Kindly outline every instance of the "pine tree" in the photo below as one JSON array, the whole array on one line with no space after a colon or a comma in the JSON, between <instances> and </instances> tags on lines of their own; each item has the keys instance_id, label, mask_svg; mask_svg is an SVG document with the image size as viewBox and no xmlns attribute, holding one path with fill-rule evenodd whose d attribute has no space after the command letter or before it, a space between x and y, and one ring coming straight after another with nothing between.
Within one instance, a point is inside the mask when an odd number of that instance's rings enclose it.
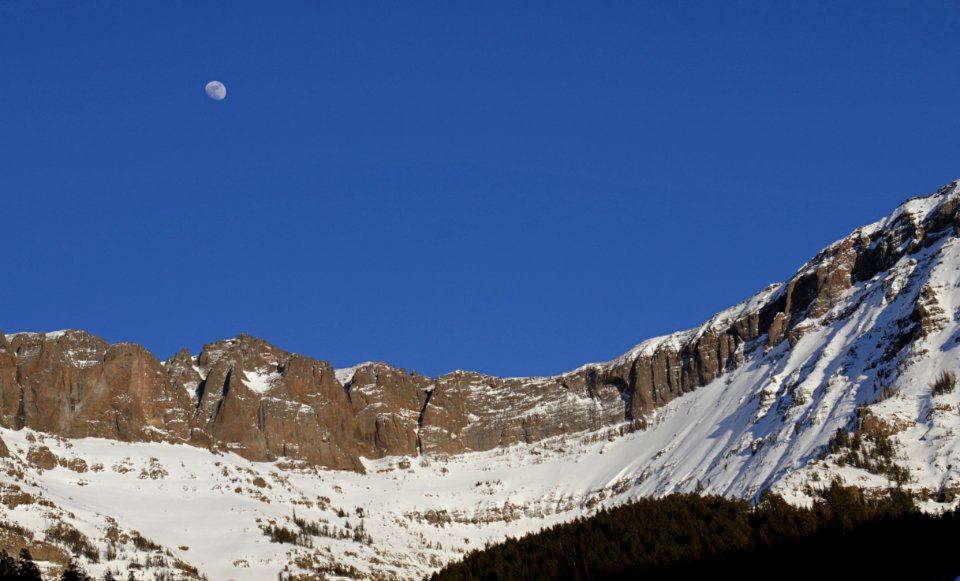
<instances>
[{"instance_id":1,"label":"pine tree","mask_svg":"<svg viewBox=\"0 0 960 581\"><path fill-rule=\"evenodd\" d=\"M68 566L63 573L61 577L61 581L89 581L89 577L85 573L75 562L71 560Z\"/></svg>"},{"instance_id":2,"label":"pine tree","mask_svg":"<svg viewBox=\"0 0 960 581\"><path fill-rule=\"evenodd\" d=\"M0 579L14 578L17 573L17 563L6 551L0 551Z\"/></svg>"},{"instance_id":3,"label":"pine tree","mask_svg":"<svg viewBox=\"0 0 960 581\"><path fill-rule=\"evenodd\" d=\"M18 581L43 581L39 569L34 562L28 549L24 548L20 550L20 557L15 578Z\"/></svg>"}]
</instances>

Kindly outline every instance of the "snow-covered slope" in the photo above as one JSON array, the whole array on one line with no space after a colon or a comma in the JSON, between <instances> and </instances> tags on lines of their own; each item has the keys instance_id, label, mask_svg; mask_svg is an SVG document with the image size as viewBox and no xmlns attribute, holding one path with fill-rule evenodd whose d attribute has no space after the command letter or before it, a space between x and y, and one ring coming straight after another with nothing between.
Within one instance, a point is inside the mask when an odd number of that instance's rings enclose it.
<instances>
[{"instance_id":1,"label":"snow-covered slope","mask_svg":"<svg viewBox=\"0 0 960 581\"><path fill-rule=\"evenodd\" d=\"M846 281L820 291L819 301L778 328L778 340L765 333L736 347L735 357L713 380L647 413L640 431L634 422L484 452L362 459L366 473L325 470L295 462L252 462L239 456L168 443L128 443L92 438L69 440L24 430L0 430L11 456L2 459L0 520L30 528L38 539L60 520L83 532L97 548L98 559L79 558L91 574L138 564L145 579L167 570L188 576L191 566L212 579L266 579L283 572L322 573L330 577L417 578L485 543L530 532L641 496L695 491L750 498L769 488L798 503L809 502L816 488L836 478L871 489L901 484L919 493L928 511L954 507L960 482L960 390L935 393L932 384L960 367L960 244L956 214L960 192L956 184L931 196L908 201L887 218L858 231L825 250L797 273ZM685 343L798 294L797 282L769 287L751 299L721 313L700 328L645 342L615 361L583 367L603 372L668 346L678 352ZM878 266L863 267L864 255L889 241ZM244 377L254 390L270 390L271 376ZM270 542L285 529L300 533L293 543ZM863 242L865 250L850 258L851 241ZM357 369L338 372L341 383L348 384ZM133 530L158 546L135 543ZM906 230L907 236L880 237L892 229ZM852 272L875 272L868 278L849 276Z\"/></svg>"}]
</instances>

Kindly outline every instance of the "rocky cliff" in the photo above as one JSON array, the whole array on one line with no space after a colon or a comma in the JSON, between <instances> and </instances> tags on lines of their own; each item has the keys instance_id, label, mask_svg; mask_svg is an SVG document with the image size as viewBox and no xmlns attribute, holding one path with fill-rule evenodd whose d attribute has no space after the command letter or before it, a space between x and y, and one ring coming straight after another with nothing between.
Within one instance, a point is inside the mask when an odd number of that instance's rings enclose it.
<instances>
[{"instance_id":1,"label":"rocky cliff","mask_svg":"<svg viewBox=\"0 0 960 581\"><path fill-rule=\"evenodd\" d=\"M960 231L960 195L956 182L924 198L909 200L884 220L859 229L822 251L785 283L768 287L747 301L718 314L696 329L646 341L612 362L588 365L555 377L503 379L460 370L433 379L377 362L337 373L329 363L290 353L248 335L206 345L197 357L183 350L163 364L141 346L125 343L113 345L81 331L0 335L0 426L25 428L71 437L95 436L126 441L170 441L227 449L253 460L293 459L328 468L363 471L360 457L375 458L397 455L439 455L488 450L573 432L640 429L657 408L741 366L750 352L771 350L785 341L792 347L816 321L839 316L834 309L853 285L882 275L896 262ZM893 353L943 323L934 290L919 293L915 306L884 347ZM898 293L896 280L890 279L888 293Z\"/></svg>"}]
</instances>

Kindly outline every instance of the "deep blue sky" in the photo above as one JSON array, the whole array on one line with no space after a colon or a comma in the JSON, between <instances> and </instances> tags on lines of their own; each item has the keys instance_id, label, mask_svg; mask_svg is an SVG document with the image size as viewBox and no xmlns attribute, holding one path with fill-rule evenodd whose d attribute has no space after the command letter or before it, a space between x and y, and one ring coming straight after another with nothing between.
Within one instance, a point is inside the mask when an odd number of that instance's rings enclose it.
<instances>
[{"instance_id":1,"label":"deep blue sky","mask_svg":"<svg viewBox=\"0 0 960 581\"><path fill-rule=\"evenodd\" d=\"M244 331L341 366L372 358L432 374L462 368L504 375L553 373L616 356L644 338L697 325L714 313L791 274L822 247L864 223L880 218L908 196L927 193L960 175L960 55L957 41L960 3L938 0L915 5L904 2L345 2L12 0L0 3L0 186L4 240L0 327L10 331L83 328L113 341L141 342L161 357ZM228 99L214 103L202 90L214 78L227 84Z\"/></svg>"}]
</instances>

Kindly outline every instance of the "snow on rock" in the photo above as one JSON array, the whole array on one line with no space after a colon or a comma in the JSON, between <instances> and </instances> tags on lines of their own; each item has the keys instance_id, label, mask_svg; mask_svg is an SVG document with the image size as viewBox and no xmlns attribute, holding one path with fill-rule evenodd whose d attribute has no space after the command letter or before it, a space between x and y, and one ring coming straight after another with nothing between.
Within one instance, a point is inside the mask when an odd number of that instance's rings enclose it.
<instances>
[{"instance_id":1,"label":"snow on rock","mask_svg":"<svg viewBox=\"0 0 960 581\"><path fill-rule=\"evenodd\" d=\"M338 368L334 370L337 381L346 386L351 382L357 370L358 370L369 365L373 365L373 362L365 362L346 368Z\"/></svg>"},{"instance_id":2,"label":"snow on rock","mask_svg":"<svg viewBox=\"0 0 960 581\"><path fill-rule=\"evenodd\" d=\"M281 376L278 372L265 370L244 371L245 378L244 383L250 390L262 395L268 392L279 382Z\"/></svg>"}]
</instances>

